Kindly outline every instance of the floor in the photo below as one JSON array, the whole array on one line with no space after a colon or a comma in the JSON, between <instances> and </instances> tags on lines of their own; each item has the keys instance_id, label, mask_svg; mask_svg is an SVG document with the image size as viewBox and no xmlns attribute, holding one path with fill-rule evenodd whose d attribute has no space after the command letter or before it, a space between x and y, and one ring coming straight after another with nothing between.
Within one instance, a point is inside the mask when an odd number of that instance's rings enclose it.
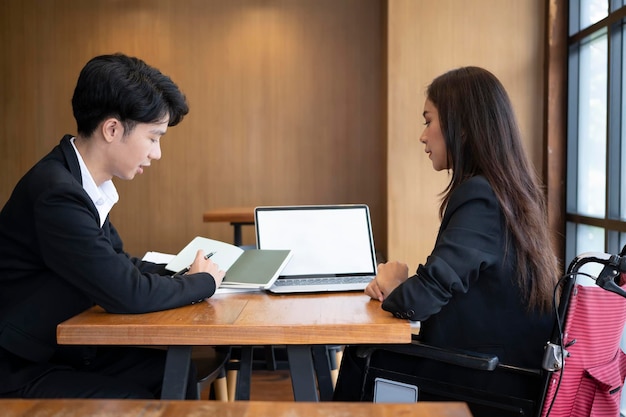
<instances>
[{"instance_id":1,"label":"floor","mask_svg":"<svg viewBox=\"0 0 626 417\"><path fill-rule=\"evenodd\" d=\"M280 369L278 370L258 370L254 369L252 373L251 388L250 396L251 400L266 401L294 401L289 371ZM335 383L339 371L335 369L331 371L331 377ZM342 351L336 352L336 364L341 363L342 355Z\"/></svg>"},{"instance_id":2,"label":"floor","mask_svg":"<svg viewBox=\"0 0 626 417\"><path fill-rule=\"evenodd\" d=\"M289 371L285 370L268 371L260 370L254 370L252 376L251 390L250 394L251 400L266 401L294 401Z\"/></svg>"},{"instance_id":3,"label":"floor","mask_svg":"<svg viewBox=\"0 0 626 417\"><path fill-rule=\"evenodd\" d=\"M289 371L285 370L265 371L267 370L254 370L252 374L250 396L250 400L259 401L294 401ZM209 392L205 390L201 395L203 399L209 397Z\"/></svg>"},{"instance_id":4,"label":"floor","mask_svg":"<svg viewBox=\"0 0 626 417\"><path fill-rule=\"evenodd\" d=\"M278 370L254 369L252 373L250 393L250 400L257 401L294 401L293 392L291 382L290 374L286 367L286 353L279 349L274 351L276 358ZM204 388L201 398L209 398L208 386ZM336 368L330 372L334 381L337 378L338 370ZM260 355L256 356L257 351L255 349L255 356L256 360L263 359L263 351L259 350ZM336 353L336 363L341 363L341 351Z\"/></svg>"}]
</instances>

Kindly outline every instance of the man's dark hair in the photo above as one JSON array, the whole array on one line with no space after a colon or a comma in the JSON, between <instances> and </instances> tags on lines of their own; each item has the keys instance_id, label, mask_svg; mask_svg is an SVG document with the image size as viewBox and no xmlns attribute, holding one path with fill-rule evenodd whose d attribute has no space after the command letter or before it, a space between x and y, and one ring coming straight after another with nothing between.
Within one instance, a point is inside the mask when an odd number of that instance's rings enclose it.
<instances>
[{"instance_id":1,"label":"man's dark hair","mask_svg":"<svg viewBox=\"0 0 626 417\"><path fill-rule=\"evenodd\" d=\"M115 117L123 124L126 134L131 131L137 123L153 123L163 121L169 116L169 126L176 126L189 111L185 96L170 78L141 60L118 53L111 55L103 55L92 58L81 71L77 83L72 100L73 113L77 124L78 133L86 137L91 136L100 122L110 117Z\"/></svg>"}]
</instances>

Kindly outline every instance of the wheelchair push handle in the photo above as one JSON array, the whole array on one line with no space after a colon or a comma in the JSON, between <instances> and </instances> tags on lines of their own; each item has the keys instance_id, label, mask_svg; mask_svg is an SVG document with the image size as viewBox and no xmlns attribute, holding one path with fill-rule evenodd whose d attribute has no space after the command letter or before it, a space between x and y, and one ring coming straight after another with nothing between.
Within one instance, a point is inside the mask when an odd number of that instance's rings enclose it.
<instances>
[{"instance_id":1,"label":"wheelchair push handle","mask_svg":"<svg viewBox=\"0 0 626 417\"><path fill-rule=\"evenodd\" d=\"M573 259L568 268L568 274L575 274L584 265L588 263L598 263L605 266L596 279L595 277L595 283L602 288L626 298L626 291L620 287L618 283L621 279L621 274L626 272L626 256L624 256L626 246L619 255L610 254L598 252L587 252L579 255Z\"/></svg>"}]
</instances>

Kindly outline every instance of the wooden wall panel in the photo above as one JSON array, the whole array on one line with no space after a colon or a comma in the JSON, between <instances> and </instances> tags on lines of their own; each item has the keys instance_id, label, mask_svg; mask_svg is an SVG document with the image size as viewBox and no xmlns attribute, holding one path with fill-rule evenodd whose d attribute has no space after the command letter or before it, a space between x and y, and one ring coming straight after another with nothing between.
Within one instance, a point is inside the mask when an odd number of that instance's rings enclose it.
<instances>
[{"instance_id":1,"label":"wooden wall panel","mask_svg":"<svg viewBox=\"0 0 626 417\"><path fill-rule=\"evenodd\" d=\"M104 53L122 52L140 57L170 75L186 94L192 110L182 124L169 130L162 142L163 157L132 182L115 181L122 199L110 215L132 253L140 255L147 250L174 252L197 234L228 241L232 239L231 226L202 224L203 211L224 206L286 204L369 203L372 213L376 243L383 252L386 246L385 193L385 144L382 69L382 7L379 0L60 0L7 0L0 3L0 46L3 52L0 64L0 113L4 119L0 127L0 205L5 202L19 177L67 133L76 133L69 103L79 70L90 57ZM245 229L244 243L254 243L252 228Z\"/></svg>"},{"instance_id":2,"label":"wooden wall panel","mask_svg":"<svg viewBox=\"0 0 626 417\"><path fill-rule=\"evenodd\" d=\"M423 127L422 114L426 87L435 76L456 67L470 65L482 66L493 72L503 83L513 102L528 153L537 170L542 170L543 54L544 0L476 0L461 2L454 0L388 0L388 107L388 254L389 258L407 262L412 270L425 261L432 249L439 225L438 210L440 193L450 180L446 172L435 172L419 140Z\"/></svg>"}]
</instances>

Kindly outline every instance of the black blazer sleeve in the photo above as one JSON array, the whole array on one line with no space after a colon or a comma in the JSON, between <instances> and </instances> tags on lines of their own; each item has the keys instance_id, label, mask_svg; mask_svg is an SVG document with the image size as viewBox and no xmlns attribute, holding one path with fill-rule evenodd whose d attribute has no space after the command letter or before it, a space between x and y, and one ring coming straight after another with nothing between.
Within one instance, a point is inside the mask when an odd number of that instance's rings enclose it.
<instances>
[{"instance_id":1,"label":"black blazer sleeve","mask_svg":"<svg viewBox=\"0 0 626 417\"><path fill-rule=\"evenodd\" d=\"M215 288L214 280L207 274L198 274L175 277L150 273L144 273L134 264L123 250L118 234L107 219L103 227L99 227L99 219L91 201L82 188L70 183L58 183L38 196L34 203L34 217L39 249L44 263L52 272L88 296L95 303L100 305L110 312L125 313L140 313L177 307L213 295Z\"/></svg>"},{"instance_id":2,"label":"black blazer sleeve","mask_svg":"<svg viewBox=\"0 0 626 417\"><path fill-rule=\"evenodd\" d=\"M480 276L482 271L503 262L504 230L501 210L492 189L484 177L476 176L462 183L452 194L444 214L434 249L425 264L419 266L416 274L395 289L383 302L382 308L393 313L397 317L415 320L424 320L440 311L456 293L467 293L475 280Z\"/></svg>"}]
</instances>

